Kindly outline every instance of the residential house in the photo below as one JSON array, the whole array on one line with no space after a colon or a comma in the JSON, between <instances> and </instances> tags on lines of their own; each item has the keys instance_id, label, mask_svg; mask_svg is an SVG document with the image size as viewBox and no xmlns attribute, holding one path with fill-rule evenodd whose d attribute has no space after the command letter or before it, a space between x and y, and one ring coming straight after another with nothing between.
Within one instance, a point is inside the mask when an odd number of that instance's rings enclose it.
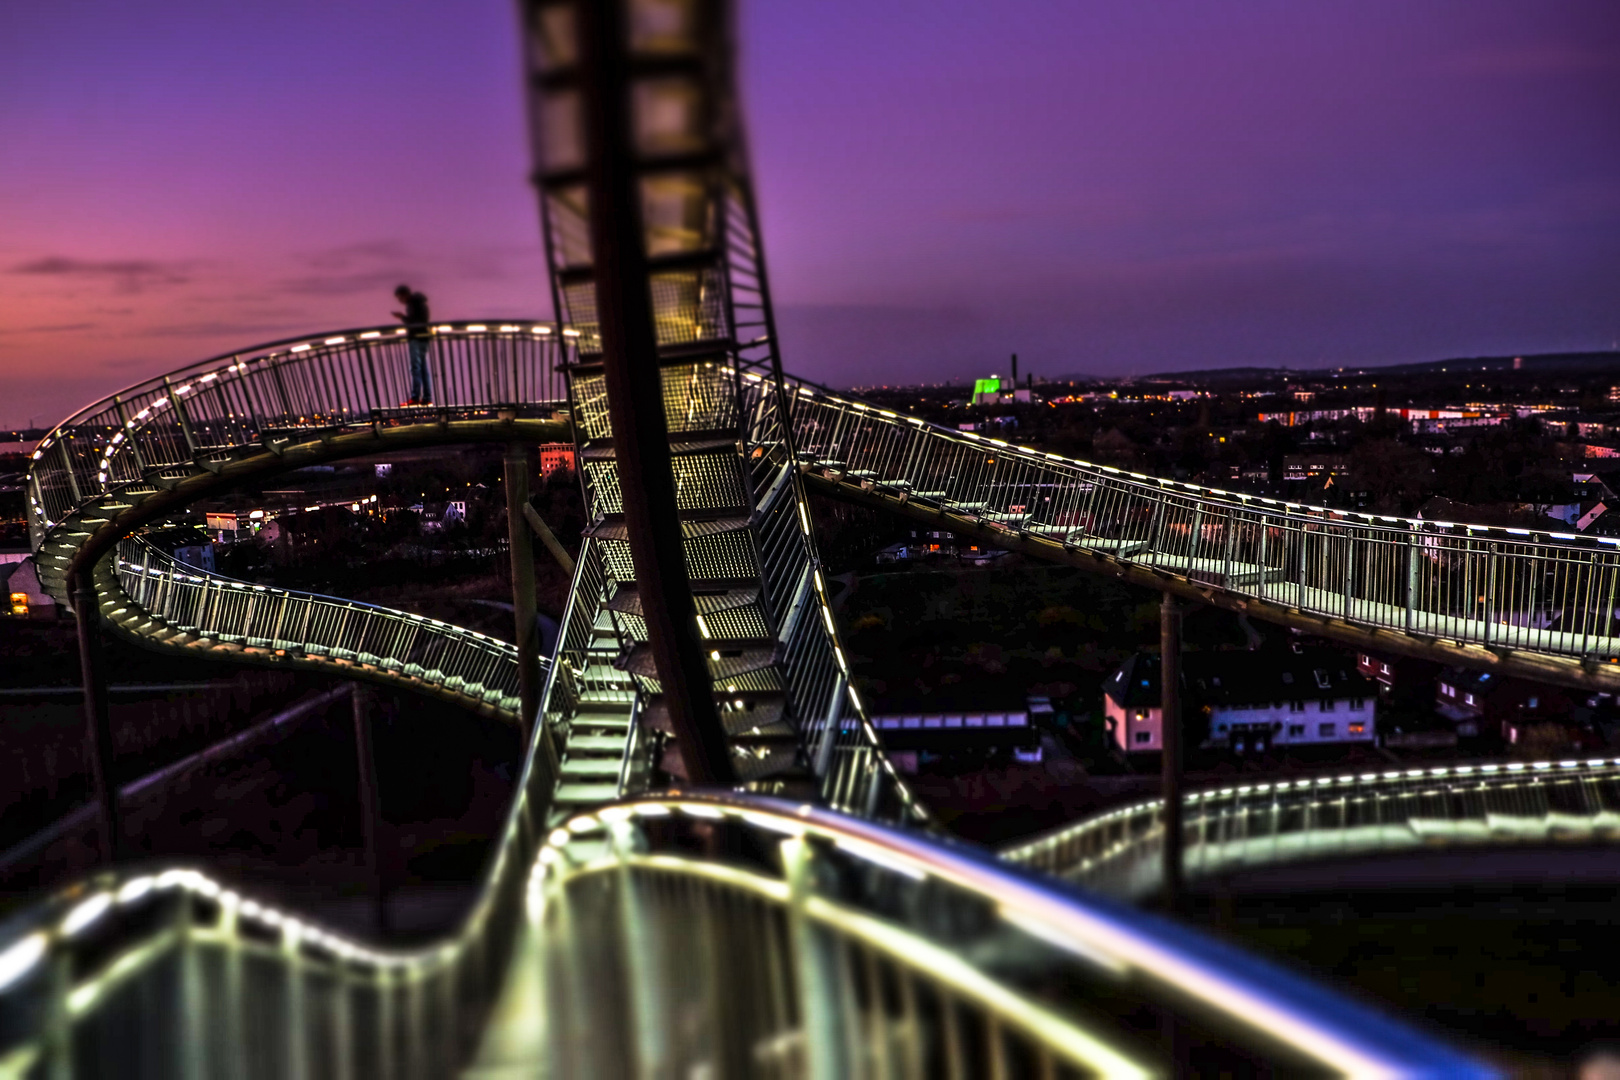
<instances>
[{"instance_id":1,"label":"residential house","mask_svg":"<svg viewBox=\"0 0 1620 1080\"><path fill-rule=\"evenodd\" d=\"M1543 725L1571 728L1574 741L1582 742L1575 716L1578 702L1562 689L1493 673L1453 667L1444 670L1436 682L1435 708L1438 713L1454 723L1459 736L1499 735L1507 744L1519 743L1530 728Z\"/></svg>"},{"instance_id":2,"label":"residential house","mask_svg":"<svg viewBox=\"0 0 1620 1080\"><path fill-rule=\"evenodd\" d=\"M1210 743L1240 752L1264 752L1271 747L1375 742L1378 684L1365 676L1351 658L1333 649L1306 647L1297 643L1287 651L1189 653L1183 660L1190 695L1203 706L1208 718Z\"/></svg>"}]
</instances>

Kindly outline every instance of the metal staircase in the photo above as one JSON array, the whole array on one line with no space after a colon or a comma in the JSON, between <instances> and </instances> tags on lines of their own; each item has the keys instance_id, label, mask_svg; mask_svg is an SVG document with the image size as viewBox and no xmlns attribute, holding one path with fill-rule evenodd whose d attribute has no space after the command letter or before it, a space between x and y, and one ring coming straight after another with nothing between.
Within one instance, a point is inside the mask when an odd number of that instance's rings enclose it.
<instances>
[{"instance_id":1,"label":"metal staircase","mask_svg":"<svg viewBox=\"0 0 1620 1080\"><path fill-rule=\"evenodd\" d=\"M741 131L732 97L728 28L721 9L705 4L656 4L625 7L626 79L631 110L629 160L638 191L655 356L686 574L731 773L756 791L820 797L887 816L920 818L923 814L884 757L848 680L819 570L792 441ZM581 41L586 16L564 0L537 0L524 7L536 171L555 305L578 336L567 374L593 550L599 553L604 583L588 626L598 636L584 654L619 648L614 665L633 686L632 744L660 748L654 765L678 780L686 774L679 741L662 693L627 531L605 364L586 140L589 50ZM566 695L550 707L555 724L572 731L575 705ZM577 765L604 782L608 764L594 752ZM628 694L630 690L595 676L588 692Z\"/></svg>"}]
</instances>

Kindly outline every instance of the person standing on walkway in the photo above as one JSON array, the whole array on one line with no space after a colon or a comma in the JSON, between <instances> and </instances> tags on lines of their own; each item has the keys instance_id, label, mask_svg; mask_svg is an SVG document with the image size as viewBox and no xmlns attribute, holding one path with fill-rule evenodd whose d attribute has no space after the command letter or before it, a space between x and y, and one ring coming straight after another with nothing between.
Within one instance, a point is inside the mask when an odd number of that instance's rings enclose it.
<instances>
[{"instance_id":1,"label":"person standing on walkway","mask_svg":"<svg viewBox=\"0 0 1620 1080\"><path fill-rule=\"evenodd\" d=\"M404 306L405 310L392 313L406 326L410 360L410 397L406 405L432 405L432 393L428 362L429 349L431 344L430 317L427 298L423 293L414 291L405 283L396 288L394 295Z\"/></svg>"}]
</instances>

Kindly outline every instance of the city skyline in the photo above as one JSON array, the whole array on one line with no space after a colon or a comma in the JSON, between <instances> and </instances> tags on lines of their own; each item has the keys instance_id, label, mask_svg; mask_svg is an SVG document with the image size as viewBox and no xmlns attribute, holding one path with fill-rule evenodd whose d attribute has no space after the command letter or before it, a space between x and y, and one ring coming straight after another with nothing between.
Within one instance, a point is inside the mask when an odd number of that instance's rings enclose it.
<instances>
[{"instance_id":1,"label":"city skyline","mask_svg":"<svg viewBox=\"0 0 1620 1080\"><path fill-rule=\"evenodd\" d=\"M1251 363L1329 366L1438 359L1449 355L1609 348L1620 330L1612 283L1620 263L1620 188L1606 108L1620 79L1620 20L1603 4L1314 7L1309 13L1262 2L1215 12L1184 4L1086 9L1027 3L1008 10L756 3L742 11L742 63L765 238L788 365L828 383L931 381L993 372L1012 350L1036 373L1113 375ZM386 321L398 279L427 290L439 317L546 315L549 305L518 97L519 66L507 4L318 7L236 13L189 1L135 14L99 4L0 15L18 58L0 78L0 117L10 136L0 195L13 212L0 254L0 362L13 377L0 426L53 423L115 382L285 333Z\"/></svg>"}]
</instances>

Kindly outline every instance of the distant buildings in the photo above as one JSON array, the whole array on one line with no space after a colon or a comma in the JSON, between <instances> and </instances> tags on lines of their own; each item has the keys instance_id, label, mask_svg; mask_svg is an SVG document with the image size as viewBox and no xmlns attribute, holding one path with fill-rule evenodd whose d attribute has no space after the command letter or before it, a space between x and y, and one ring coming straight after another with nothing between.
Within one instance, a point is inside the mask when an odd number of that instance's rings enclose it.
<instances>
[{"instance_id":1,"label":"distant buildings","mask_svg":"<svg viewBox=\"0 0 1620 1080\"><path fill-rule=\"evenodd\" d=\"M571 472L575 471L575 449L572 443L547 443L538 445L540 475L546 476L560 470Z\"/></svg>"},{"instance_id":2,"label":"distant buildings","mask_svg":"<svg viewBox=\"0 0 1620 1080\"><path fill-rule=\"evenodd\" d=\"M902 772L916 772L920 760L1005 753L1020 761L1037 762L1041 760L1040 731L1032 724L1030 711L910 713L872 715L871 721L892 761Z\"/></svg>"},{"instance_id":3,"label":"distant buildings","mask_svg":"<svg viewBox=\"0 0 1620 1080\"><path fill-rule=\"evenodd\" d=\"M951 559L977 566L991 565L1011 554L1006 550L969 542L953 533L941 530L913 530L910 540L894 543L878 551L874 557L879 564L891 564L931 559Z\"/></svg>"},{"instance_id":4,"label":"distant buildings","mask_svg":"<svg viewBox=\"0 0 1620 1080\"><path fill-rule=\"evenodd\" d=\"M1263 753L1271 747L1374 742L1377 736L1377 688L1346 655L1330 649L1298 647L1289 651L1188 653L1183 658L1185 716L1201 708L1208 719L1208 743L1243 753ZM1162 750L1162 721L1158 657L1139 652L1128 659L1104 684L1104 715L1115 745L1126 753Z\"/></svg>"},{"instance_id":5,"label":"distant buildings","mask_svg":"<svg viewBox=\"0 0 1620 1080\"><path fill-rule=\"evenodd\" d=\"M1558 741L1580 748L1601 744L1589 725L1581 722L1577 700L1560 688L1463 668L1446 668L1436 680L1435 711L1455 723L1459 736L1499 736L1509 746L1523 743L1534 729L1551 729Z\"/></svg>"},{"instance_id":6,"label":"distant buildings","mask_svg":"<svg viewBox=\"0 0 1620 1080\"><path fill-rule=\"evenodd\" d=\"M55 602L40 585L32 558L22 554L13 555L0 553L0 595L6 601L0 612L16 617L53 617L57 614Z\"/></svg>"},{"instance_id":7,"label":"distant buildings","mask_svg":"<svg viewBox=\"0 0 1620 1080\"><path fill-rule=\"evenodd\" d=\"M1104 684L1104 721L1117 747L1126 753L1158 751L1162 749L1162 712L1159 656L1151 654L1137 653L1129 657Z\"/></svg>"}]
</instances>

